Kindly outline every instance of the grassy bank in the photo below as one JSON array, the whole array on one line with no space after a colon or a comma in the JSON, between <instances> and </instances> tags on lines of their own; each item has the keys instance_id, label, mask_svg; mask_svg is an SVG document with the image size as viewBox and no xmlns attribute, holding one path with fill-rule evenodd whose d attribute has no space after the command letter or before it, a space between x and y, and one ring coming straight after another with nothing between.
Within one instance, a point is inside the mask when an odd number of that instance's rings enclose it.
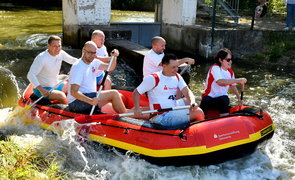
<instances>
[{"instance_id":1,"label":"grassy bank","mask_svg":"<svg viewBox=\"0 0 295 180\"><path fill-rule=\"evenodd\" d=\"M54 157L48 156L43 158L38 152L38 150L29 147L27 148L20 147L15 143L13 141L6 138L2 135L0 142L0 179L23 179L21 180L27 179L34 180L34 179L38 180L47 179L55 180L60 179L67 179L67 176L60 169Z\"/></svg>"},{"instance_id":2,"label":"grassy bank","mask_svg":"<svg viewBox=\"0 0 295 180\"><path fill-rule=\"evenodd\" d=\"M249 56L244 57L241 61L246 63L247 62L253 64L260 64L280 67L280 66L288 68L294 68L295 66L295 51L294 53L295 43L294 44L295 39L294 32L283 32L279 33L273 33L269 36L265 38L266 40L264 47L259 53L256 53Z\"/></svg>"}]
</instances>

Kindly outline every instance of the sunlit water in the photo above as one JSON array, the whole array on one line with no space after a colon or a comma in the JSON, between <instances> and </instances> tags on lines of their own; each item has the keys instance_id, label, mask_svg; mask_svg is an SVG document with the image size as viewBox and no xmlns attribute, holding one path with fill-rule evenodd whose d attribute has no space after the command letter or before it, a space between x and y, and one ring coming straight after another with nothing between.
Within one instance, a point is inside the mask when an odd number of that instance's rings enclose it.
<instances>
[{"instance_id":1,"label":"sunlit water","mask_svg":"<svg viewBox=\"0 0 295 180\"><path fill-rule=\"evenodd\" d=\"M247 66L242 68L234 67L237 77L246 77L248 82L245 88L244 97L245 104L261 106L264 109L269 112L276 125L274 137L262 146L250 156L216 165L203 167L199 166L189 166L179 167L167 166L161 167L153 165L135 156L131 156L131 152L122 154L111 148L107 149L96 143L88 142L82 145L75 141L75 133L72 128L78 126L72 119L62 123L66 131L64 134L43 130L38 125L25 125L21 123L20 117L8 118L12 105L2 103L3 107L0 111L0 131L22 146L28 146L39 149L43 156L51 154L57 159L63 170L69 174L70 178L77 179L120 179L125 180L134 179L176 179L202 179L219 180L238 179L242 180L257 179L268 179L272 180L279 179L295 179L295 160L294 153L295 145L294 141L295 137L294 123L295 119L295 95L294 91L295 83L295 73L277 69L267 69L264 67L249 67ZM12 31L6 40L3 34L2 23L0 29L0 42L6 50L1 51L0 61L2 69L9 71L0 76L1 81L9 76L14 87L19 87L17 91L12 92L16 98L23 91L28 82L25 77L28 69L34 58L36 53L42 50L40 47L45 45L47 35L53 33L60 35L61 31L57 31L60 25L56 26L52 23L48 22L48 27L57 27L52 29L31 31L27 33L23 30L25 25L18 27L21 33L17 34L17 27L14 36ZM126 65L122 64L118 69L111 74L115 84L131 86L137 83L138 79L132 70ZM193 90L198 100L203 89L204 85L204 80L208 71L209 65L203 64L191 70L192 80L190 86ZM38 19L35 19L36 28L42 28L38 23ZM236 103L235 97L231 94L232 104ZM2 84L0 88L2 91L6 85ZM28 14L38 14L34 10ZM26 17L21 20L26 22ZM23 52L19 48L27 50ZM11 11L10 16L14 17ZM19 12L15 12L16 17ZM27 19L27 23L32 22ZM7 49L16 49L11 51ZM52 17L53 13L48 16ZM53 12L57 14L61 12Z\"/></svg>"},{"instance_id":2,"label":"sunlit water","mask_svg":"<svg viewBox=\"0 0 295 180\"><path fill-rule=\"evenodd\" d=\"M30 10L8 11L0 11L0 49L15 48L31 47L35 47L46 44L46 40L49 34L62 34L62 11L52 11ZM154 22L154 14L155 13L151 12L123 11L115 10L111 10L111 22Z\"/></svg>"}]
</instances>

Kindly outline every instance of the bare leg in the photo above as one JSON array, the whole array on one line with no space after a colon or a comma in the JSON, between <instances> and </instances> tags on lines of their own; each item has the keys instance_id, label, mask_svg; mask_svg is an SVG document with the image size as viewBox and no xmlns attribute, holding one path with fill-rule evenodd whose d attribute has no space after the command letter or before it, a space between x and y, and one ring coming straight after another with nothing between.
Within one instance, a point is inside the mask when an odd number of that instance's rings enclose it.
<instances>
[{"instance_id":1,"label":"bare leg","mask_svg":"<svg viewBox=\"0 0 295 180\"><path fill-rule=\"evenodd\" d=\"M68 104L66 96L64 92L56 90L53 90L49 96L49 100L56 100L58 101L62 104Z\"/></svg>"},{"instance_id":2,"label":"bare leg","mask_svg":"<svg viewBox=\"0 0 295 180\"><path fill-rule=\"evenodd\" d=\"M114 110L118 113L126 113L127 111L125 106L122 100L118 91L116 90L103 90L100 95L99 97L99 101L98 106L101 107L110 102L111 103Z\"/></svg>"},{"instance_id":3,"label":"bare leg","mask_svg":"<svg viewBox=\"0 0 295 180\"><path fill-rule=\"evenodd\" d=\"M63 86L62 90L64 93L68 93L68 82L66 82L68 81L64 82L64 86Z\"/></svg>"},{"instance_id":4,"label":"bare leg","mask_svg":"<svg viewBox=\"0 0 295 180\"><path fill-rule=\"evenodd\" d=\"M110 90L112 85L112 83L110 79L108 78L107 78L104 85L104 90Z\"/></svg>"},{"instance_id":5,"label":"bare leg","mask_svg":"<svg viewBox=\"0 0 295 180\"><path fill-rule=\"evenodd\" d=\"M190 120L191 122L196 121L204 120L205 118L205 116L203 110L199 107L192 107L194 108L190 108ZM189 104L190 103L187 98L183 98L183 99L185 103L185 104Z\"/></svg>"},{"instance_id":6,"label":"bare leg","mask_svg":"<svg viewBox=\"0 0 295 180\"><path fill-rule=\"evenodd\" d=\"M103 90L110 90L112 85L112 83L110 79L109 78L108 76L105 81ZM102 82L102 79L99 83L100 86Z\"/></svg>"},{"instance_id":7,"label":"bare leg","mask_svg":"<svg viewBox=\"0 0 295 180\"><path fill-rule=\"evenodd\" d=\"M205 118L204 114L201 108L197 107L196 107L192 109L190 109L190 120L191 122L196 121L204 120Z\"/></svg>"}]
</instances>

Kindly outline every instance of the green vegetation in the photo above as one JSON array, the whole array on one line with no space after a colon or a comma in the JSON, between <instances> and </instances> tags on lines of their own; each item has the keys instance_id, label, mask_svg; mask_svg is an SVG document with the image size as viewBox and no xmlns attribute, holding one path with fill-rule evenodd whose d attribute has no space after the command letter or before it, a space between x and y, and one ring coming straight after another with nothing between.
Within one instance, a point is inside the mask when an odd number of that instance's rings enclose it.
<instances>
[{"instance_id":1,"label":"green vegetation","mask_svg":"<svg viewBox=\"0 0 295 180\"><path fill-rule=\"evenodd\" d=\"M245 15L252 16L254 10L258 4L257 0L240 0L239 3L239 14L241 15ZM268 8L268 13L275 15L276 14L284 14L286 10L286 8L283 2L283 0L268 0L269 3ZM213 5L213 1L211 0L206 0L204 1L206 4Z\"/></svg>"},{"instance_id":2,"label":"green vegetation","mask_svg":"<svg viewBox=\"0 0 295 180\"><path fill-rule=\"evenodd\" d=\"M295 45L294 43L295 39L294 35L289 33L284 32L282 33L274 33L270 34L267 38L267 40L265 43L266 45L263 51L260 53L255 54L246 59L251 59L251 62L258 62L260 63L262 62L269 63L267 62L276 64L277 63L284 62L284 64L287 64L292 61L295 55L294 52Z\"/></svg>"},{"instance_id":3,"label":"green vegetation","mask_svg":"<svg viewBox=\"0 0 295 180\"><path fill-rule=\"evenodd\" d=\"M0 179L23 179L21 180L27 179L34 180L34 179L38 180L47 179L55 180L62 179L67 179L66 175L59 170L60 167L57 164L54 157L50 156L44 157L40 156L36 149L20 147L11 140L7 139L7 141L0 141Z\"/></svg>"}]
</instances>

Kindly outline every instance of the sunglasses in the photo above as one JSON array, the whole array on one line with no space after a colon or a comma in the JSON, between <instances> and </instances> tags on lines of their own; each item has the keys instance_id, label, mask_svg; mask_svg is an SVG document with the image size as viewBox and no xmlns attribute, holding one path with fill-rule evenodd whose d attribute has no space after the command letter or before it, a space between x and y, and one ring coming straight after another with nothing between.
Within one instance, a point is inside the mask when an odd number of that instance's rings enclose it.
<instances>
[{"instance_id":1,"label":"sunglasses","mask_svg":"<svg viewBox=\"0 0 295 180\"><path fill-rule=\"evenodd\" d=\"M223 59L226 60L228 62L232 61L232 59L230 58L225 58L227 59Z\"/></svg>"}]
</instances>

